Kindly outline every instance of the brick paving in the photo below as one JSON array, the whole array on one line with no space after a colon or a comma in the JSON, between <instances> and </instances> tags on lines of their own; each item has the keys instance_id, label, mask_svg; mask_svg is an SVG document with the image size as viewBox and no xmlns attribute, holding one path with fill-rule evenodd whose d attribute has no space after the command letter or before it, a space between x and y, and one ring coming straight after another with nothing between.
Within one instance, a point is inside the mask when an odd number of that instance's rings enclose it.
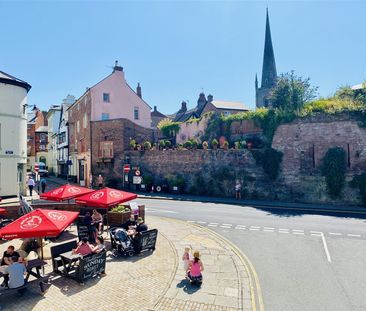
<instances>
[{"instance_id":1,"label":"brick paving","mask_svg":"<svg viewBox=\"0 0 366 311\"><path fill-rule=\"evenodd\" d=\"M159 232L155 253L124 259L118 259L108 256L105 276L88 280L84 285L80 285L74 281L50 273L50 283L44 296L40 295L38 287L33 287L22 297L15 296L4 303L0 301L3 310L20 310L51 311L96 310L127 310L131 311L150 310L161 311L182 310L207 310L224 311L251 310L248 274L236 254L216 236L211 234L205 229L179 221L149 216L146 221L150 228L158 228ZM203 275L203 283L201 288L192 287L185 279L185 274L181 258L185 245L189 245L195 250L200 250L205 267ZM19 246L19 240L4 243L0 245L0 252L3 252L10 243ZM51 272L51 264L46 266L46 274Z\"/></svg>"}]
</instances>

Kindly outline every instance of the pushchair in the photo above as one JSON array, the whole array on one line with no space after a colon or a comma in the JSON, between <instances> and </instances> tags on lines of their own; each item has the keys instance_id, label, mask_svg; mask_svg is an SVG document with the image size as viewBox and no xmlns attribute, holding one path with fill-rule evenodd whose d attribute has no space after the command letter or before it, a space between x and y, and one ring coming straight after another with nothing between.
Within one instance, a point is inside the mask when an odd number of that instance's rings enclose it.
<instances>
[{"instance_id":1,"label":"pushchair","mask_svg":"<svg viewBox=\"0 0 366 311\"><path fill-rule=\"evenodd\" d=\"M116 257L121 255L124 256L132 256L135 254L134 247L132 239L123 228L120 228L116 227L118 228L113 228L109 230L110 234L112 249L112 254Z\"/></svg>"}]
</instances>

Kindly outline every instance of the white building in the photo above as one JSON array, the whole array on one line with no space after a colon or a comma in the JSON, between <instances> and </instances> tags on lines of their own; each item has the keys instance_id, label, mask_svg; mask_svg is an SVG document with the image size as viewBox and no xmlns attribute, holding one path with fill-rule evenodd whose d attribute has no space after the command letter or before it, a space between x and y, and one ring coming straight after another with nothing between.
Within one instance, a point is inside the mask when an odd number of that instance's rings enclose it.
<instances>
[{"instance_id":1,"label":"white building","mask_svg":"<svg viewBox=\"0 0 366 311\"><path fill-rule=\"evenodd\" d=\"M60 121L61 107L58 105L53 105L47 113L48 135L48 143L47 150L48 162L47 160L48 166L48 173L51 174L58 175L57 154L57 149L58 133Z\"/></svg>"},{"instance_id":2,"label":"white building","mask_svg":"<svg viewBox=\"0 0 366 311\"><path fill-rule=\"evenodd\" d=\"M63 101L61 107L60 120L58 132L57 156L58 170L58 176L63 178L67 178L70 173L69 170L68 159L69 161L69 154L68 150L69 144L68 136L69 138L68 127L68 109L75 101L75 97L69 94Z\"/></svg>"},{"instance_id":3,"label":"white building","mask_svg":"<svg viewBox=\"0 0 366 311\"><path fill-rule=\"evenodd\" d=\"M27 93L32 87L27 83L1 71L0 72L0 196L2 197L19 195L19 193L25 194L26 188L26 174L27 152Z\"/></svg>"}]
</instances>

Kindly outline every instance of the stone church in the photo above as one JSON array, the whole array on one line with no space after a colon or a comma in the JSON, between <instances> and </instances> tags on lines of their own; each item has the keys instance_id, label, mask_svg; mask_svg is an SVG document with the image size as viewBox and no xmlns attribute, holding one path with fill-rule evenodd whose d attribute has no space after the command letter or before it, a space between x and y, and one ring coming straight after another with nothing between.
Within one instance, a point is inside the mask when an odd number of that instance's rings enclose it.
<instances>
[{"instance_id":1,"label":"stone church","mask_svg":"<svg viewBox=\"0 0 366 311\"><path fill-rule=\"evenodd\" d=\"M265 42L264 49L263 64L261 81L261 85L262 86L258 87L258 79L256 74L255 80L256 100L256 108L267 107L272 107L269 99L270 93L273 88L276 84L277 76L276 66L273 48L270 29L269 16L267 7L266 17L266 21Z\"/></svg>"}]
</instances>

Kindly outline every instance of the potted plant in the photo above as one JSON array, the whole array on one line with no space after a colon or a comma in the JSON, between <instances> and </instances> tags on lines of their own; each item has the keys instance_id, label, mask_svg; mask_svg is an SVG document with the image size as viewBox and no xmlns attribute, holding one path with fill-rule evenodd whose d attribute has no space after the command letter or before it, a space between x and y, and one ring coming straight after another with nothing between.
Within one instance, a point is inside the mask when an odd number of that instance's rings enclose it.
<instances>
[{"instance_id":1,"label":"potted plant","mask_svg":"<svg viewBox=\"0 0 366 311\"><path fill-rule=\"evenodd\" d=\"M228 140L227 142L225 139L224 146L224 150L228 150L229 146Z\"/></svg>"},{"instance_id":2,"label":"potted plant","mask_svg":"<svg viewBox=\"0 0 366 311\"><path fill-rule=\"evenodd\" d=\"M139 144L137 144L136 147L137 150L141 150L141 145Z\"/></svg>"},{"instance_id":3,"label":"potted plant","mask_svg":"<svg viewBox=\"0 0 366 311\"><path fill-rule=\"evenodd\" d=\"M237 149L240 149L241 145L239 141L237 141L234 143L235 149L239 150Z\"/></svg>"},{"instance_id":4,"label":"potted plant","mask_svg":"<svg viewBox=\"0 0 366 311\"><path fill-rule=\"evenodd\" d=\"M159 149L164 149L165 145L165 141L164 140L160 140L159 143Z\"/></svg>"},{"instance_id":5,"label":"potted plant","mask_svg":"<svg viewBox=\"0 0 366 311\"><path fill-rule=\"evenodd\" d=\"M211 143L211 144L213 148L213 149L217 149L218 143L217 139L213 139Z\"/></svg>"},{"instance_id":6,"label":"potted plant","mask_svg":"<svg viewBox=\"0 0 366 311\"><path fill-rule=\"evenodd\" d=\"M191 141L187 141L184 143L184 147L188 149L191 149L192 147L192 142Z\"/></svg>"},{"instance_id":7,"label":"potted plant","mask_svg":"<svg viewBox=\"0 0 366 311\"><path fill-rule=\"evenodd\" d=\"M248 143L247 141L247 147L248 149L252 149L253 144L250 140Z\"/></svg>"},{"instance_id":8,"label":"potted plant","mask_svg":"<svg viewBox=\"0 0 366 311\"><path fill-rule=\"evenodd\" d=\"M247 147L247 142L244 140L240 142L240 148L243 149Z\"/></svg>"},{"instance_id":9,"label":"potted plant","mask_svg":"<svg viewBox=\"0 0 366 311\"><path fill-rule=\"evenodd\" d=\"M144 149L146 150L150 150L151 148L151 143L149 141L145 141L144 144Z\"/></svg>"},{"instance_id":10,"label":"potted plant","mask_svg":"<svg viewBox=\"0 0 366 311\"><path fill-rule=\"evenodd\" d=\"M170 148L172 144L171 143L169 140L166 140L165 143L165 148L168 149Z\"/></svg>"},{"instance_id":11,"label":"potted plant","mask_svg":"<svg viewBox=\"0 0 366 311\"><path fill-rule=\"evenodd\" d=\"M195 150L197 150L198 146L198 142L197 139L191 139L192 148Z\"/></svg>"},{"instance_id":12,"label":"potted plant","mask_svg":"<svg viewBox=\"0 0 366 311\"><path fill-rule=\"evenodd\" d=\"M208 142L206 141L205 140L202 144L203 149L206 150L208 149Z\"/></svg>"},{"instance_id":13,"label":"potted plant","mask_svg":"<svg viewBox=\"0 0 366 311\"><path fill-rule=\"evenodd\" d=\"M130 145L129 143L130 147L131 150L135 150L136 146L136 141L132 139L131 141L130 139Z\"/></svg>"},{"instance_id":14,"label":"potted plant","mask_svg":"<svg viewBox=\"0 0 366 311\"><path fill-rule=\"evenodd\" d=\"M119 205L115 207L110 211L107 212L107 218L108 224L109 226L114 225L120 225L129 219L131 213L131 209L127 206L122 204L119 204Z\"/></svg>"}]
</instances>

